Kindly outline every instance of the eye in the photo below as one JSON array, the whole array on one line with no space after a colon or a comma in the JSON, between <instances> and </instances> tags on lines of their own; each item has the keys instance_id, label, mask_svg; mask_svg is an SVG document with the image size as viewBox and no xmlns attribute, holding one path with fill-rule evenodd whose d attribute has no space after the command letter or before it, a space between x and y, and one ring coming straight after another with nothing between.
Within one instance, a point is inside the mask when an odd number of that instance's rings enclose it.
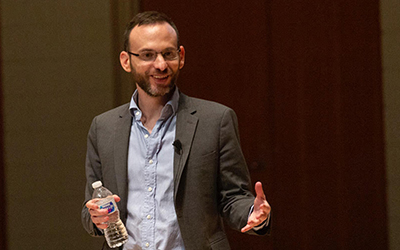
<instances>
[{"instance_id":1,"label":"eye","mask_svg":"<svg viewBox=\"0 0 400 250\"><path fill-rule=\"evenodd\" d=\"M163 57L168 60L172 60L176 58L177 56L177 55L176 51L172 50L171 52L170 50L168 51L163 52Z\"/></svg>"},{"instance_id":2,"label":"eye","mask_svg":"<svg viewBox=\"0 0 400 250\"><path fill-rule=\"evenodd\" d=\"M172 52L171 51L167 51L163 53L165 57L171 57L172 56Z\"/></svg>"},{"instance_id":3,"label":"eye","mask_svg":"<svg viewBox=\"0 0 400 250\"><path fill-rule=\"evenodd\" d=\"M145 54L144 52L144 57L148 58L152 58L154 55L154 53L152 52L146 52Z\"/></svg>"},{"instance_id":4,"label":"eye","mask_svg":"<svg viewBox=\"0 0 400 250\"><path fill-rule=\"evenodd\" d=\"M140 58L143 60L153 60L155 57L156 53L152 51L145 51L141 53L140 54Z\"/></svg>"}]
</instances>

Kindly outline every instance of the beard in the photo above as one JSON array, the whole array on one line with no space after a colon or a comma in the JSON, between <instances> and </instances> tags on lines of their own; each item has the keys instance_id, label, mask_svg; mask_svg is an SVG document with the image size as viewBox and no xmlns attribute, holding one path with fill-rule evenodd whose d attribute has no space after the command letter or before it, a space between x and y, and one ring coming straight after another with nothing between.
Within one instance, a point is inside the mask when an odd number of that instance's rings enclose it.
<instances>
[{"instance_id":1,"label":"beard","mask_svg":"<svg viewBox=\"0 0 400 250\"><path fill-rule=\"evenodd\" d=\"M164 96L168 94L175 88L177 79L179 75L179 70L171 74L167 74L171 77L169 84L165 86L160 86L156 85L152 86L150 82L149 75L149 71L144 74L137 73L134 67L131 66L132 71L131 74L132 76L134 81L145 93L152 97L159 97ZM161 71L156 71L156 73L161 73ZM171 70L167 69L165 69L169 71Z\"/></svg>"}]
</instances>

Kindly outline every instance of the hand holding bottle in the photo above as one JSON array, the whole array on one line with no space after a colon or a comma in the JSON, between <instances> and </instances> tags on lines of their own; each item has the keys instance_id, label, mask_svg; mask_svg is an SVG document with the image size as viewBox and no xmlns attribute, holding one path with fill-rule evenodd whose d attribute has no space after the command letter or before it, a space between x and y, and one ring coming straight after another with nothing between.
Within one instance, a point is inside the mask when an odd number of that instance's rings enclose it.
<instances>
[{"instance_id":1,"label":"hand holding bottle","mask_svg":"<svg viewBox=\"0 0 400 250\"><path fill-rule=\"evenodd\" d=\"M106 223L110 220L109 216L108 211L107 209L99 209L99 207L96 203L100 200L100 198L96 198L91 200L90 200L86 203L86 207L87 207L91 216L92 222L100 229L105 229L108 227L108 223ZM120 201L120 197L116 195L113 195L115 202L119 202Z\"/></svg>"},{"instance_id":2,"label":"hand holding bottle","mask_svg":"<svg viewBox=\"0 0 400 250\"><path fill-rule=\"evenodd\" d=\"M111 248L116 248L121 246L128 241L128 236L127 231L123 223L120 218L119 214L119 210L116 202L120 201L120 199L117 195L113 195L111 191L106 188L102 186L102 181L97 181L92 184L93 190L92 200L88 201L86 205L91 215L91 219L96 226L100 229L104 229L104 233L106 240L108 244Z\"/></svg>"}]
</instances>

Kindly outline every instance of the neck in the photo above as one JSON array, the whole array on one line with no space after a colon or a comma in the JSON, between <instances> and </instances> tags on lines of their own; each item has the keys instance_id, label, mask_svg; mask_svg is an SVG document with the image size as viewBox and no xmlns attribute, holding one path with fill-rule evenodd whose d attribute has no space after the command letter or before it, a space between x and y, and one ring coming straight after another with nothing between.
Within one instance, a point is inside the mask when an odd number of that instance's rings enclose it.
<instances>
[{"instance_id":1,"label":"neck","mask_svg":"<svg viewBox=\"0 0 400 250\"><path fill-rule=\"evenodd\" d=\"M141 120L143 124L148 130L151 133L152 128L154 127L158 119L160 118L162 109L172 96L175 90L171 90L171 92L164 96L158 96L156 97L150 96L146 93L139 87L137 87L138 95L138 102L137 104L140 109L142 112L142 116Z\"/></svg>"}]
</instances>

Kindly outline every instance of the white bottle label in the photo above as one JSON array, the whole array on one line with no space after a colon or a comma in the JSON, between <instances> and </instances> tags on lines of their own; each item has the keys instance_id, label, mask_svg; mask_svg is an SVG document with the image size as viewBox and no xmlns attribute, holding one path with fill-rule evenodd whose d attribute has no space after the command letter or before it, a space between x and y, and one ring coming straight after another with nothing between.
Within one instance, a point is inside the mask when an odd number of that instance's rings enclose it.
<instances>
[{"instance_id":1,"label":"white bottle label","mask_svg":"<svg viewBox=\"0 0 400 250\"><path fill-rule=\"evenodd\" d=\"M117 206L113 197L112 196L110 197L104 198L97 202L97 204L99 207L99 209L107 209L109 214L114 212L116 210Z\"/></svg>"}]
</instances>

